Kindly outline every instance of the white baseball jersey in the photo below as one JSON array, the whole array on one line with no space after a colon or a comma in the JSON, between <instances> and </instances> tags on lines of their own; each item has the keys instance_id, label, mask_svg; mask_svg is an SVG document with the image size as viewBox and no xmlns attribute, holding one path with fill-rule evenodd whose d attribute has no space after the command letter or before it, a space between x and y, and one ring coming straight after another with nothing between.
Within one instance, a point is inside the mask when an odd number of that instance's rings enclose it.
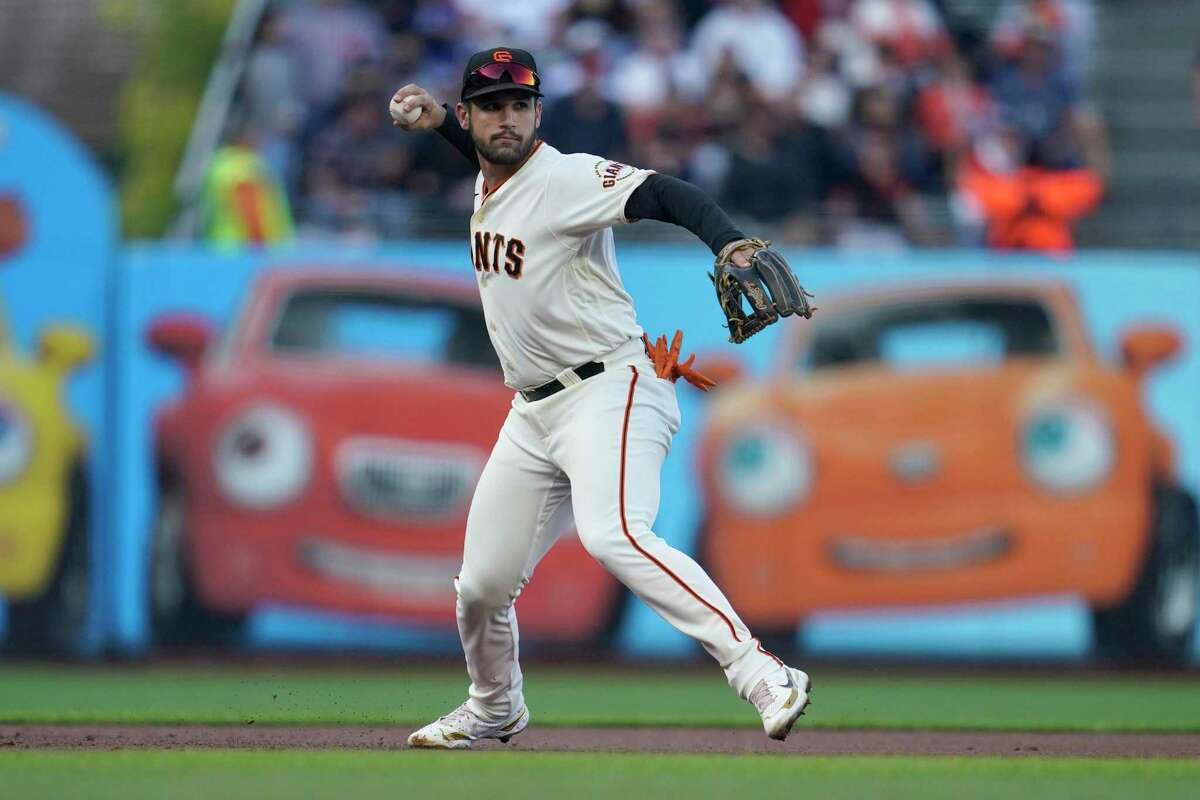
<instances>
[{"instance_id":1,"label":"white baseball jersey","mask_svg":"<svg viewBox=\"0 0 1200 800\"><path fill-rule=\"evenodd\" d=\"M651 531L659 506L661 466L681 421L673 381L659 378L639 339L642 333L616 267L612 225L623 222L627 197L651 173L591 155L563 153L540 143L520 169L485 196L480 175L471 227L471 250L491 339L510 387L522 390L546 383L567 368L603 358L606 370L535 402L517 394L478 482L466 523L463 563L455 583L457 620L471 682L467 707L478 719L503 725L525 717L515 601L561 532L560 516L570 510L580 542L612 574L678 630L698 640L721 665L731 686L747 700L768 676L781 674L782 661L764 650L702 567ZM413 736L437 738L438 721Z\"/></svg>"},{"instance_id":2,"label":"white baseball jersey","mask_svg":"<svg viewBox=\"0 0 1200 800\"><path fill-rule=\"evenodd\" d=\"M625 292L616 264L612 225L629 222L622 212L630 195L652 172L587 154L564 154L542 141L515 174L485 194L481 172L476 181L475 211L470 221L471 251L491 340L502 365L506 384L515 389L526 389L546 383L564 370L596 359L641 336L630 296Z\"/></svg>"}]
</instances>

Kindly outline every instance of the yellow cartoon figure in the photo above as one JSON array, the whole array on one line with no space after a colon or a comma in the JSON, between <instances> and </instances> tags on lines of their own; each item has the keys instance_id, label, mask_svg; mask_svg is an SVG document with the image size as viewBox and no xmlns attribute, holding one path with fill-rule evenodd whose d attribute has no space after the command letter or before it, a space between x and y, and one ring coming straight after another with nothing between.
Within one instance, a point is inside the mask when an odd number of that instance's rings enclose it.
<instances>
[{"instance_id":1,"label":"yellow cartoon figure","mask_svg":"<svg viewBox=\"0 0 1200 800\"><path fill-rule=\"evenodd\" d=\"M19 353L10 337L4 311L0 305L0 592L8 603L5 647L17 650L67 649L77 638L86 618L88 599L88 502L85 437L63 404L66 379L93 356L93 339L82 329L64 325L47 326L39 337L36 358Z\"/></svg>"}]
</instances>

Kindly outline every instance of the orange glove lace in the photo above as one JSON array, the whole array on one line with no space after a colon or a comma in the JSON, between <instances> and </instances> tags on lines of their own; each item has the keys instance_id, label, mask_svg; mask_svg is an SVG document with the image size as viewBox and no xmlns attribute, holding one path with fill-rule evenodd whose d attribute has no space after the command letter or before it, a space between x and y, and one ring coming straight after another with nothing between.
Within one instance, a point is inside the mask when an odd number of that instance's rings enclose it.
<instances>
[{"instance_id":1,"label":"orange glove lace","mask_svg":"<svg viewBox=\"0 0 1200 800\"><path fill-rule=\"evenodd\" d=\"M642 339L648 356L654 365L657 377L675 382L681 377L688 383L705 392L716 385L714 381L691 368L695 360L695 354L690 355L684 363L678 363L683 337L682 331L677 329L669 348L665 336L660 336L653 345L644 333Z\"/></svg>"}]
</instances>

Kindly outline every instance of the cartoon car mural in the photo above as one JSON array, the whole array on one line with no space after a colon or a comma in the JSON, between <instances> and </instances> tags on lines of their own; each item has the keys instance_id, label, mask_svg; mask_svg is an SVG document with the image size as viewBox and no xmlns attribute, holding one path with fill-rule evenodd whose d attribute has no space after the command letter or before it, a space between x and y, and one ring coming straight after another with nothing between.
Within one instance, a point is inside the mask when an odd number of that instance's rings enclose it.
<instances>
[{"instance_id":1,"label":"cartoon car mural","mask_svg":"<svg viewBox=\"0 0 1200 800\"><path fill-rule=\"evenodd\" d=\"M1148 417L1140 396L1151 371L1181 350L1182 338L1171 328L1143 325L1123 332L1120 365L1108 365L1097 356L1072 293L1064 285L1029 282L864 292L826 300L810 324L790 326L779 348L773 381L736 380L716 396L698 456L707 509L699 547L736 608L777 649L795 647L797 625L814 610L935 604L1075 592L1091 606L1097 651L1109 657L1177 661L1187 657L1196 621L1200 556L1196 500L1176 480L1171 441Z\"/></svg>"},{"instance_id":2,"label":"cartoon car mural","mask_svg":"<svg viewBox=\"0 0 1200 800\"><path fill-rule=\"evenodd\" d=\"M0 591L7 603L6 649L18 651L68 651L76 645L87 618L89 587L89 517L86 437L64 404L63 392L68 378L91 358L95 344L84 330L63 324L47 327L40 335L36 359L21 354L9 336L5 314L0 306Z\"/></svg>"},{"instance_id":3,"label":"cartoon car mural","mask_svg":"<svg viewBox=\"0 0 1200 800\"><path fill-rule=\"evenodd\" d=\"M450 630L456 625L453 580L460 566L466 515L475 484L512 401L489 341L476 285L393 272L328 269L282 269L261 276L237 319L219 343L212 343L208 323L182 314L160 317L147 329L151 347L175 359L188 374L184 395L162 407L154 421L158 495L150 562L150 603L153 632L159 644L230 642L254 608L266 603L384 616L404 622ZM619 585L591 559L572 532L546 555L518 604L523 635L549 642L601 641L612 629L623 598Z\"/></svg>"}]
</instances>

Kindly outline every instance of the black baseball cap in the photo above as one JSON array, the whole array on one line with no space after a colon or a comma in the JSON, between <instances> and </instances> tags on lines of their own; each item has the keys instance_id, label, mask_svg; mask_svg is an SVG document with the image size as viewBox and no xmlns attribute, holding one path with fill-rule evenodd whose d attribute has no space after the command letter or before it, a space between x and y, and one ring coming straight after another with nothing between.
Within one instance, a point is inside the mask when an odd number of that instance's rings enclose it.
<instances>
[{"instance_id":1,"label":"black baseball cap","mask_svg":"<svg viewBox=\"0 0 1200 800\"><path fill-rule=\"evenodd\" d=\"M542 97L536 63L532 55L526 50L508 47L497 47L475 53L470 57L464 70L461 97L463 102L482 95L504 90L521 90Z\"/></svg>"}]
</instances>

